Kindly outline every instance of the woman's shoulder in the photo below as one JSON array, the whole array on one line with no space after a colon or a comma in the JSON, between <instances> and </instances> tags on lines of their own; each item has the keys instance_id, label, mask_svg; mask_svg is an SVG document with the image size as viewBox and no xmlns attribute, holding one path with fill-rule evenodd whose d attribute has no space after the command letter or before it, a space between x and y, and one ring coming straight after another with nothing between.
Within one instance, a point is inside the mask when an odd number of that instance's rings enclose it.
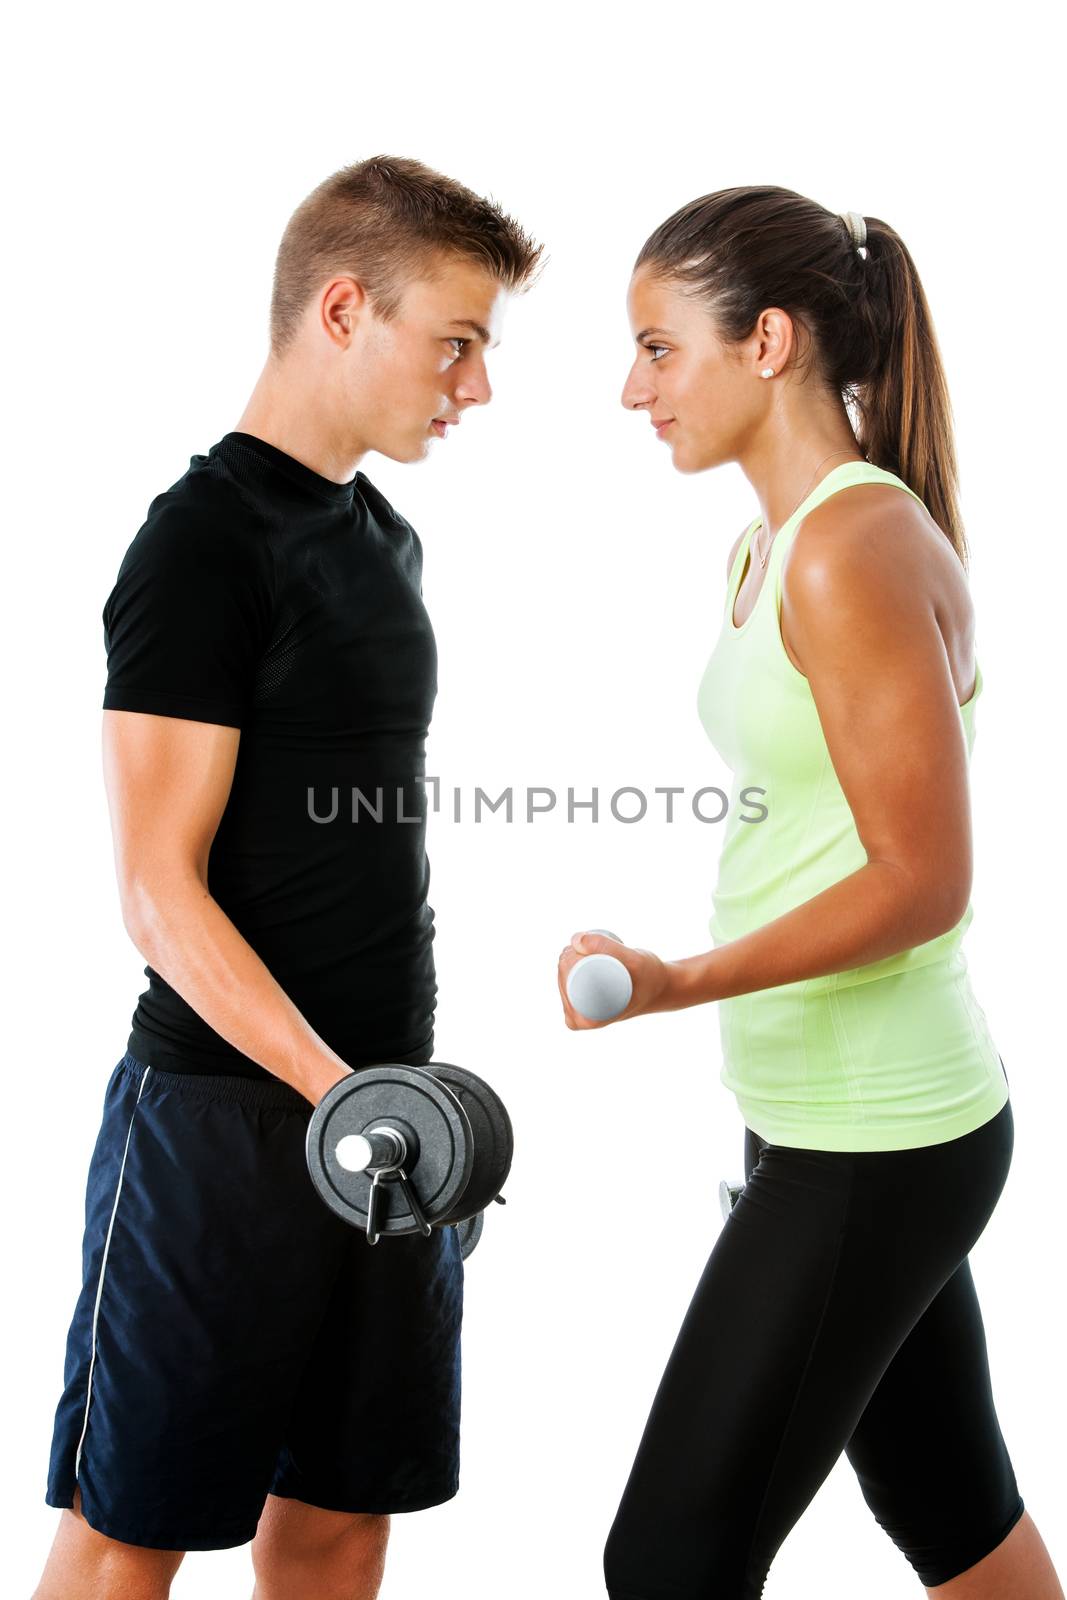
<instances>
[{"instance_id":1,"label":"woman's shoulder","mask_svg":"<svg viewBox=\"0 0 1067 1600\"><path fill-rule=\"evenodd\" d=\"M812 660L835 633L858 650L872 633L890 632L900 638L924 638L930 626L941 633L951 658L960 655L973 627L973 611L966 574L950 542L922 504L889 483L851 485L830 496L805 516L785 553L781 568L781 630L799 661Z\"/></svg>"},{"instance_id":2,"label":"woman's shoulder","mask_svg":"<svg viewBox=\"0 0 1067 1600\"><path fill-rule=\"evenodd\" d=\"M833 493L807 513L795 529L782 563L783 592L787 578L791 595L825 601L853 588L858 592L909 590L927 594L942 585L953 568L962 575L960 562L947 538L921 501L890 483L872 482L849 485Z\"/></svg>"},{"instance_id":3,"label":"woman's shoulder","mask_svg":"<svg viewBox=\"0 0 1067 1600\"><path fill-rule=\"evenodd\" d=\"M831 547L849 552L881 545L898 554L938 539L947 545L947 540L924 505L911 493L894 484L881 481L862 481L839 488L806 513L797 526L791 546L814 556Z\"/></svg>"}]
</instances>

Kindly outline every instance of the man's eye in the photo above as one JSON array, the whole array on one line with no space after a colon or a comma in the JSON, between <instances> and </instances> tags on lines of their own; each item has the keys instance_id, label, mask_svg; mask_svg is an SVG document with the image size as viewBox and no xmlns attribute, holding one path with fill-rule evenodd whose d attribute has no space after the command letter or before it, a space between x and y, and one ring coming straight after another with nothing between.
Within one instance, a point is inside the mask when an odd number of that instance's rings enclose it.
<instances>
[{"instance_id":1,"label":"man's eye","mask_svg":"<svg viewBox=\"0 0 1067 1600\"><path fill-rule=\"evenodd\" d=\"M448 340L451 344L464 347L471 342L470 339L456 336ZM456 352L457 357L462 354L462 349L458 349Z\"/></svg>"}]
</instances>

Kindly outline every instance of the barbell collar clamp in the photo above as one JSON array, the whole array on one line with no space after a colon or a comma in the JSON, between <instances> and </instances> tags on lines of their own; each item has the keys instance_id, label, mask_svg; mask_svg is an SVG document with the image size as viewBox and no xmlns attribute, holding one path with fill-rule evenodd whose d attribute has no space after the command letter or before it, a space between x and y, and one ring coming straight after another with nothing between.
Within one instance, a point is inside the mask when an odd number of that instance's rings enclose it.
<instances>
[{"instance_id":1,"label":"barbell collar clamp","mask_svg":"<svg viewBox=\"0 0 1067 1600\"><path fill-rule=\"evenodd\" d=\"M399 1184L419 1231L428 1238L432 1232L432 1226L427 1220L403 1167L387 1170L380 1168L373 1171L368 1201L367 1224L367 1243L375 1246L380 1236L378 1225L378 1213L381 1200L381 1183L392 1180Z\"/></svg>"}]
</instances>

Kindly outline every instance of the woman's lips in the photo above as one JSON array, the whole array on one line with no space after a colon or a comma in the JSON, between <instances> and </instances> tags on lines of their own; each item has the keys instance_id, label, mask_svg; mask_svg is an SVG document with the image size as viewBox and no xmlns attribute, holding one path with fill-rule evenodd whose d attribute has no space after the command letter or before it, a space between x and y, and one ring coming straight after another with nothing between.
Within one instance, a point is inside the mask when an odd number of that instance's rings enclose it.
<instances>
[{"instance_id":1,"label":"woman's lips","mask_svg":"<svg viewBox=\"0 0 1067 1600\"><path fill-rule=\"evenodd\" d=\"M668 419L663 422L655 426L655 431L657 438L662 437L667 427L669 427L675 419Z\"/></svg>"}]
</instances>

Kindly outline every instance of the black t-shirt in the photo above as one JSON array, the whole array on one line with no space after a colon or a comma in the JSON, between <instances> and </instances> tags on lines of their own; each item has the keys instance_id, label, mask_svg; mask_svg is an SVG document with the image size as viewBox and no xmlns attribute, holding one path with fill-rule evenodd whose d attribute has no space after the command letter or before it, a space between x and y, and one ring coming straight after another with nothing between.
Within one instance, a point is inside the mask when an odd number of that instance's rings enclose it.
<instances>
[{"instance_id":1,"label":"black t-shirt","mask_svg":"<svg viewBox=\"0 0 1067 1600\"><path fill-rule=\"evenodd\" d=\"M422 549L418 536L362 472L338 485L263 440L231 431L153 503L124 557L103 613L108 671L103 706L240 727L234 783L208 858L208 889L313 1028L350 1065L393 1059L431 1047L436 986L432 950L434 915L427 902L425 743L437 689L435 639L421 595ZM164 1070L268 1078L272 1075L225 1041L149 966L149 988L139 997L127 1048L136 1058Z\"/></svg>"}]
</instances>

